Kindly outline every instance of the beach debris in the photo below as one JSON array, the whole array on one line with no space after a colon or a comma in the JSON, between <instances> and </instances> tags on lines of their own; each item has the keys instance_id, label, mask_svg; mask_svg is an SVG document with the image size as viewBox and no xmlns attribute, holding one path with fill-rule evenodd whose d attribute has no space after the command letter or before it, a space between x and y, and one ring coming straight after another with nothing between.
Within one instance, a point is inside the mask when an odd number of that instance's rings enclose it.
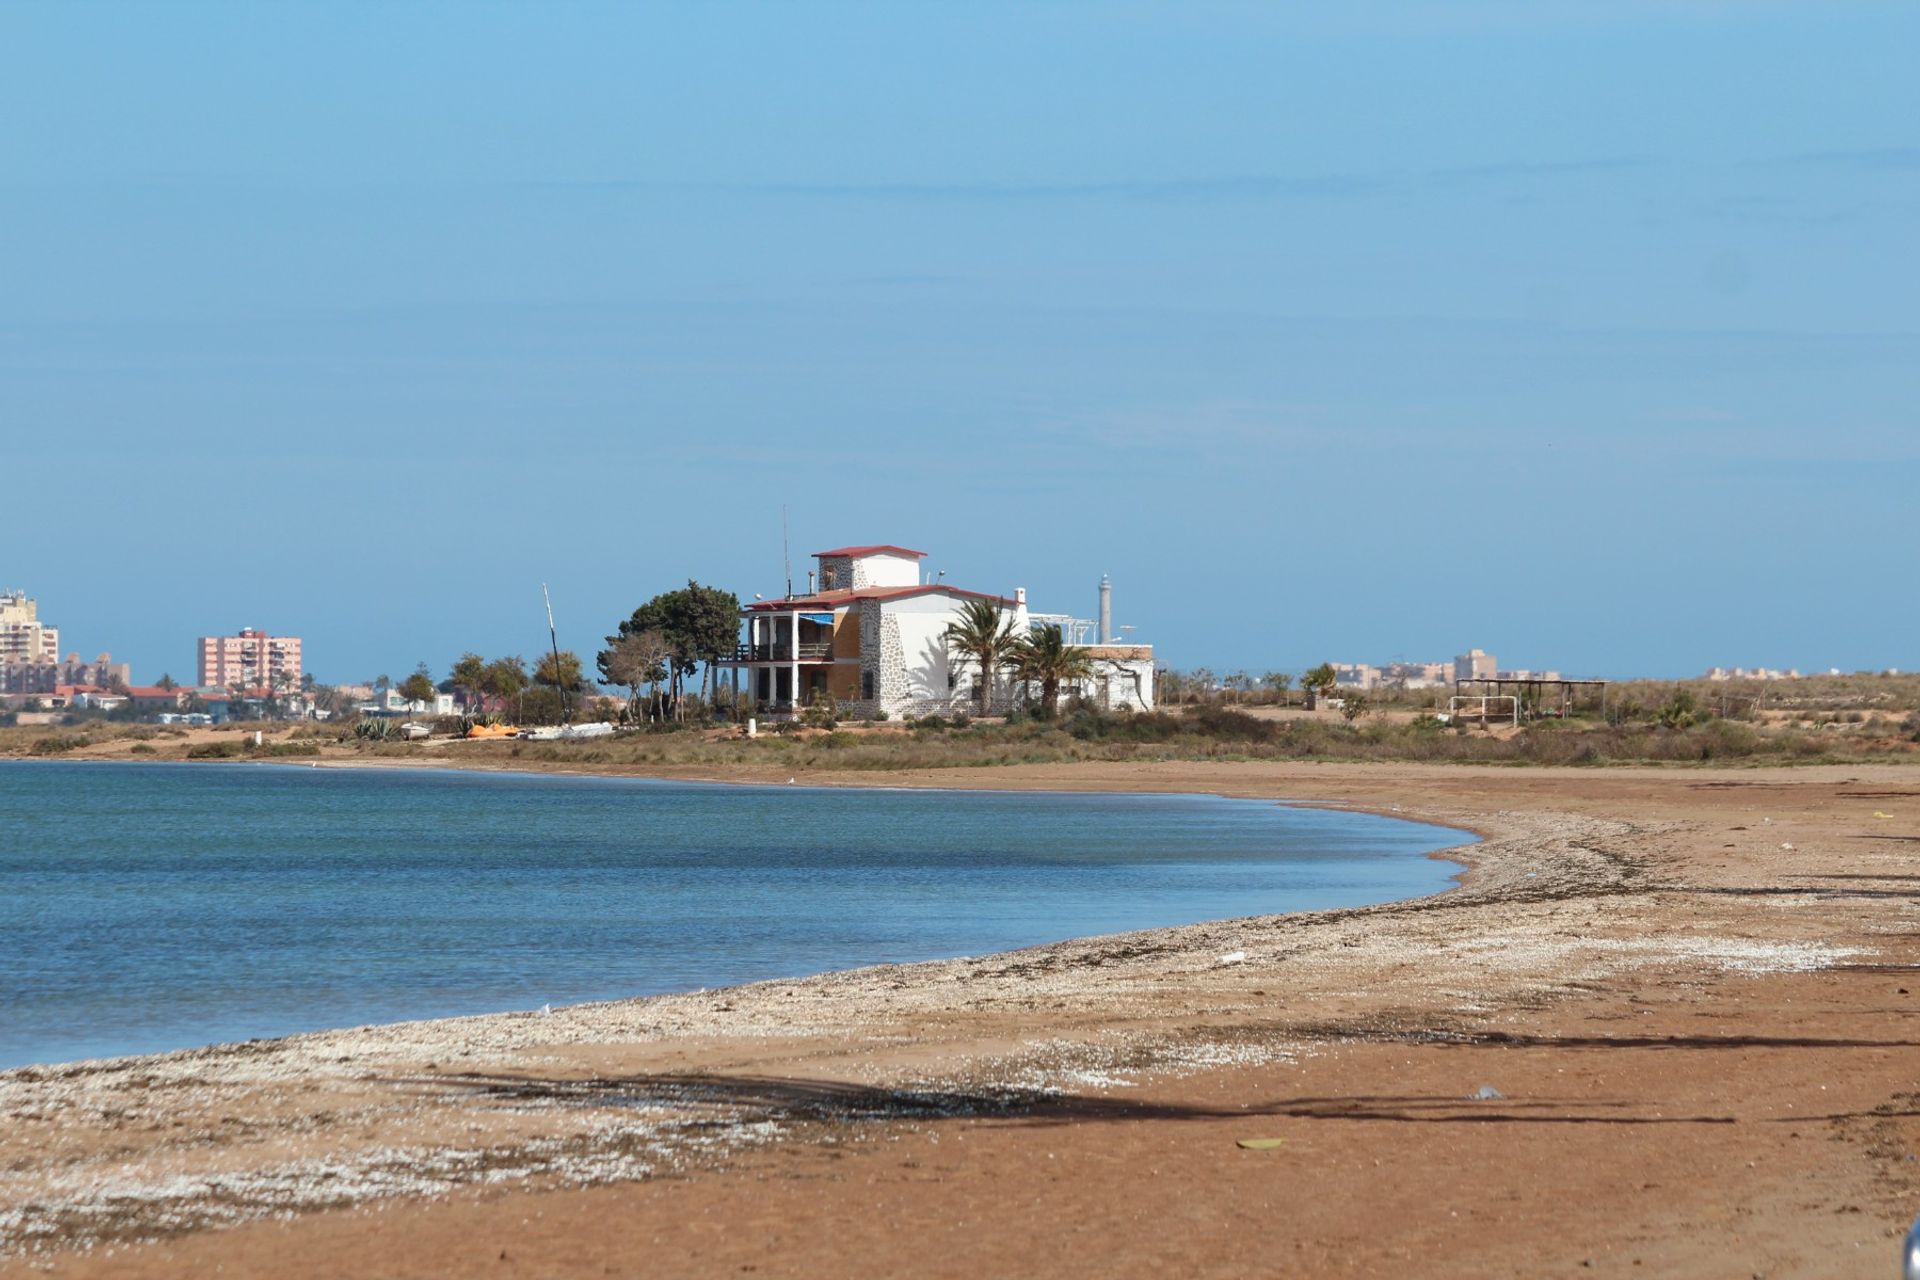
<instances>
[{"instance_id":1,"label":"beach debris","mask_svg":"<svg viewBox=\"0 0 1920 1280\"><path fill-rule=\"evenodd\" d=\"M1902 1272L1903 1280L1920 1280L1920 1217L1916 1217L1913 1225L1906 1237L1902 1253Z\"/></svg>"},{"instance_id":2,"label":"beach debris","mask_svg":"<svg viewBox=\"0 0 1920 1280\"><path fill-rule=\"evenodd\" d=\"M537 1012L538 1017L547 1018L551 1017L553 1013L553 1009L551 1003L544 1003Z\"/></svg>"},{"instance_id":3,"label":"beach debris","mask_svg":"<svg viewBox=\"0 0 1920 1280\"><path fill-rule=\"evenodd\" d=\"M1779 847L1785 851L1792 851L1796 848L1792 843L1784 842Z\"/></svg>"},{"instance_id":4,"label":"beach debris","mask_svg":"<svg viewBox=\"0 0 1920 1280\"><path fill-rule=\"evenodd\" d=\"M1217 963L1223 965L1234 965L1244 963L1247 959L1247 954L1243 949L1224 954L1218 957Z\"/></svg>"},{"instance_id":5,"label":"beach debris","mask_svg":"<svg viewBox=\"0 0 1920 1280\"><path fill-rule=\"evenodd\" d=\"M1894 815L1876 809L1872 815L1877 819L1891 819Z\"/></svg>"},{"instance_id":6,"label":"beach debris","mask_svg":"<svg viewBox=\"0 0 1920 1280\"><path fill-rule=\"evenodd\" d=\"M1490 1084L1484 1084L1468 1096L1469 1100L1483 1101L1496 1100L1503 1100L1506 1096Z\"/></svg>"},{"instance_id":7,"label":"beach debris","mask_svg":"<svg viewBox=\"0 0 1920 1280\"><path fill-rule=\"evenodd\" d=\"M1279 1148L1284 1145L1284 1139L1278 1138L1244 1138L1237 1140L1236 1145L1241 1148L1251 1150L1267 1150Z\"/></svg>"}]
</instances>

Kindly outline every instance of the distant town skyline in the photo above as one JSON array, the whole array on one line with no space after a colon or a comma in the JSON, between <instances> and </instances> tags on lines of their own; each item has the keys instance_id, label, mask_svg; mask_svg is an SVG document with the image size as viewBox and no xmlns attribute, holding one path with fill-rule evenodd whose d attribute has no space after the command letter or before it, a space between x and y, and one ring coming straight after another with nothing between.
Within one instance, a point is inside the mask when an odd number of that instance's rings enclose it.
<instances>
[{"instance_id":1,"label":"distant town skyline","mask_svg":"<svg viewBox=\"0 0 1920 1280\"><path fill-rule=\"evenodd\" d=\"M1212 670L1217 677L1242 671L1256 678L1271 671L1295 675L1322 662L1331 663L1341 686L1401 685L1412 688L1444 686L1457 679L1496 675L1553 680L1565 675L1623 679L1792 679L1821 674L1900 674L1898 666L1841 668L1815 664L1807 668L1708 665L1694 670L1610 672L1566 672L1550 667L1499 667L1498 656L1475 646L1445 660L1395 658L1373 662L1320 656L1290 662L1237 664L1158 661L1157 665L1185 672ZM184 685L223 686L229 662L254 662L268 672L304 673L326 685L368 686L383 673L397 682L423 661L440 681L458 653L375 665L375 669L347 673L315 672L306 665L301 637L278 637L264 629L245 627L229 635L193 637L190 661L172 664L139 662L137 674L144 681L172 677ZM58 638L58 626L36 620L37 599L20 589L10 589L0 599L0 663L48 659L42 632ZM110 651L101 648L90 658L73 648L59 650L55 661L77 663L76 680L91 681L96 667L124 681L134 678L134 663L121 661L105 666ZM589 660L605 639L596 635L590 642L566 643ZM491 654L514 651L484 644L469 647ZM521 656L539 657L539 645L522 645ZM1098 605L1082 620L1092 625ZM741 593L743 603L752 602L753 593Z\"/></svg>"},{"instance_id":2,"label":"distant town skyline","mask_svg":"<svg viewBox=\"0 0 1920 1280\"><path fill-rule=\"evenodd\" d=\"M0 582L37 596L68 649L190 679L197 637L251 626L304 637L314 673L330 682L545 646L544 582L566 646L588 653L639 602L690 577L749 596L782 590L782 506L792 554L881 537L940 549L952 577L1088 617L1101 573L1113 576L1117 619L1176 668L1297 669L1322 661L1425 661L1481 645L1516 666L1595 676L1690 675L1727 664L1801 670L1920 668L1914 370L1920 367L1920 261L1909 241L1920 190L1920 9L1898 4L1475 4L696 8L639 4L258 7L184 0L160 7L12 6L0 26L14 57L0 85L0 357L7 527Z\"/></svg>"}]
</instances>

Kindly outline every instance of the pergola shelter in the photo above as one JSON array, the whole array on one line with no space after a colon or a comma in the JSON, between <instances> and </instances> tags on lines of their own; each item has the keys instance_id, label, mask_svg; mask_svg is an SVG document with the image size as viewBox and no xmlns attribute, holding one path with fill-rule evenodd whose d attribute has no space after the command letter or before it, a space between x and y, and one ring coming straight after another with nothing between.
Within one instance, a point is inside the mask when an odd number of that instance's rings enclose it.
<instances>
[{"instance_id":1,"label":"pergola shelter","mask_svg":"<svg viewBox=\"0 0 1920 1280\"><path fill-rule=\"evenodd\" d=\"M1478 698L1482 699L1512 697L1518 718L1520 708L1527 708L1530 715L1568 716L1583 705L1605 715L1608 681L1599 679L1572 679L1537 677L1458 678L1454 682L1454 699Z\"/></svg>"}]
</instances>

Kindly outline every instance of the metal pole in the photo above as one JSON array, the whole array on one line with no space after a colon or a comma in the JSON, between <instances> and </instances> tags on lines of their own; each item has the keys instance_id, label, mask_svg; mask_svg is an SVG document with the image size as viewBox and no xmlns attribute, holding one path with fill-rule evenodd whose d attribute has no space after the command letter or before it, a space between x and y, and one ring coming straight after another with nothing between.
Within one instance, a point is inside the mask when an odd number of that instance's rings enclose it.
<instances>
[{"instance_id":1,"label":"metal pole","mask_svg":"<svg viewBox=\"0 0 1920 1280\"><path fill-rule=\"evenodd\" d=\"M543 598L549 623L556 687L559 691L562 701L563 722L571 723L571 710L560 662L560 656L557 644L557 634L547 584L542 583Z\"/></svg>"}]
</instances>

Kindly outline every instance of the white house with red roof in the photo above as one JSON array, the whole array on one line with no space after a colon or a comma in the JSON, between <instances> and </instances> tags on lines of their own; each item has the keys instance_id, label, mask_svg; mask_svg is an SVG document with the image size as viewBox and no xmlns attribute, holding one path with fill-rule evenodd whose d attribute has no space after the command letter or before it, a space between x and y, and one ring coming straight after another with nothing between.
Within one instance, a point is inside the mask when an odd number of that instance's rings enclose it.
<instances>
[{"instance_id":1,"label":"white house with red roof","mask_svg":"<svg viewBox=\"0 0 1920 1280\"><path fill-rule=\"evenodd\" d=\"M1013 621L1015 635L1026 635L1031 625L1024 587L1003 595L926 579L923 552L887 544L841 547L815 553L817 565L805 594L754 602L743 608L744 638L732 660L719 664L732 670L734 687L771 711L793 711L827 695L849 714L897 717L966 712L978 706L975 665L949 651L945 634L968 600L993 600ZM1148 646L1091 646L1096 676L1081 693L1100 696L1107 705L1149 709L1152 704L1152 658ZM1013 705L1018 691L1004 674L998 674L989 704L997 710Z\"/></svg>"}]
</instances>

